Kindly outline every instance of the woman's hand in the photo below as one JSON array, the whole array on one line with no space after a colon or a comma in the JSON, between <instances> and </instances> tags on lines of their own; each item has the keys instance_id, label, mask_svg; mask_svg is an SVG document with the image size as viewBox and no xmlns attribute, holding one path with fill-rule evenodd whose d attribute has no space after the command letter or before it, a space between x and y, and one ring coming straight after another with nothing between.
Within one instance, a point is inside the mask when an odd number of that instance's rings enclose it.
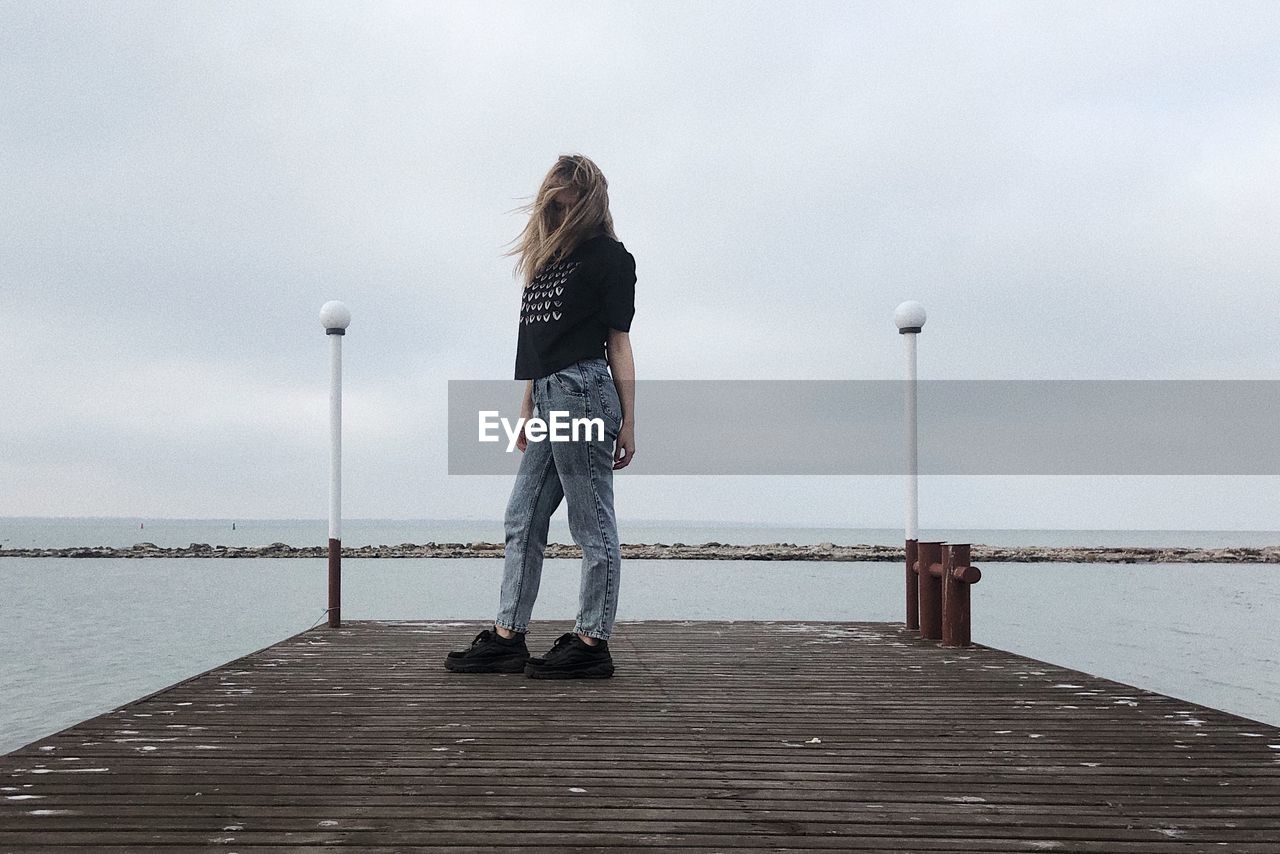
<instances>
[{"instance_id":1,"label":"woman's hand","mask_svg":"<svg viewBox=\"0 0 1280 854\"><path fill-rule=\"evenodd\" d=\"M516 446L522 454L526 451L528 443L527 432L528 420L531 416L531 414L522 414L522 421L520 431L516 439Z\"/></svg>"},{"instance_id":2,"label":"woman's hand","mask_svg":"<svg viewBox=\"0 0 1280 854\"><path fill-rule=\"evenodd\" d=\"M625 468L630 463L635 451L634 422L634 397L635 375L634 360L628 332L610 328L606 342L609 367L617 390L622 411L622 423L615 443L613 470Z\"/></svg>"},{"instance_id":3,"label":"woman's hand","mask_svg":"<svg viewBox=\"0 0 1280 854\"><path fill-rule=\"evenodd\" d=\"M634 427L632 422L628 419L623 422L616 440L612 469L616 470L626 467L634 454L635 448Z\"/></svg>"}]
</instances>

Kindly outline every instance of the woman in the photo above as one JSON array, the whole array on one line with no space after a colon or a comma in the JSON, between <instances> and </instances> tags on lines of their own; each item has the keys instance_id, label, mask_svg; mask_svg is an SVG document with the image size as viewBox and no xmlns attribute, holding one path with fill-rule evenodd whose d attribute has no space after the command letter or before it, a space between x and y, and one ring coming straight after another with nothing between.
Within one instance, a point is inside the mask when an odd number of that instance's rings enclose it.
<instances>
[{"instance_id":1,"label":"woman","mask_svg":"<svg viewBox=\"0 0 1280 854\"><path fill-rule=\"evenodd\" d=\"M514 378L527 380L520 414L523 419L561 411L564 419L591 418L603 421L604 431L589 431L577 441L532 441L523 428L516 442L523 455L505 515L505 563L498 614L493 629L482 629L467 649L450 653L445 667L456 672L524 672L538 678L609 677L615 672L607 641L612 633L620 580L620 551L613 502L613 471L629 465L635 450L633 409L634 367L628 333L634 312L635 260L614 234L605 178L595 163L581 155L563 155L549 171L528 210L532 213L514 251L520 258L515 271L525 279ZM567 499L570 533L583 550L579 611L574 631L561 635L544 658L531 658L524 638L538 591L550 517L563 499Z\"/></svg>"}]
</instances>

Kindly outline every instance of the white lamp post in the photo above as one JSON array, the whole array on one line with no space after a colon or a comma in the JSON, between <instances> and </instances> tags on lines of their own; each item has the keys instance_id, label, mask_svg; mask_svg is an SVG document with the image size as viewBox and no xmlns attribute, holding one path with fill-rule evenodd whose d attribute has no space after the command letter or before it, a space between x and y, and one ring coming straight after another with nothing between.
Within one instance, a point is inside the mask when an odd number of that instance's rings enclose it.
<instances>
[{"instance_id":1,"label":"white lamp post","mask_svg":"<svg viewBox=\"0 0 1280 854\"><path fill-rule=\"evenodd\" d=\"M335 628L340 625L341 572L341 474L342 356L341 343L351 319L350 310L340 301L328 301L320 309L320 321L330 339L330 474L328 552L328 625Z\"/></svg>"},{"instance_id":2,"label":"white lamp post","mask_svg":"<svg viewBox=\"0 0 1280 854\"><path fill-rule=\"evenodd\" d=\"M899 332L904 338L906 357L906 385L904 399L906 466L905 544L906 548L906 626L910 629L919 628L918 597L918 577L915 571L918 541L918 453L917 430L917 375L916 338L926 321L926 313L922 304L915 301L904 301L894 310L894 320Z\"/></svg>"}]
</instances>

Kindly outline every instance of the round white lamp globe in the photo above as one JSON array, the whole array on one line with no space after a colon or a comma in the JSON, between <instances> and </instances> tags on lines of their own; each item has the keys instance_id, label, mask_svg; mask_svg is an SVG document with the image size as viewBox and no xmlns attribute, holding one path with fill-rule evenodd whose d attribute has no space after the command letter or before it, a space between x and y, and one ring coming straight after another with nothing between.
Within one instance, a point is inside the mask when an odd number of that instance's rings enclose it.
<instances>
[{"instance_id":1,"label":"round white lamp globe","mask_svg":"<svg viewBox=\"0 0 1280 854\"><path fill-rule=\"evenodd\" d=\"M916 301L905 301L898 305L894 312L894 321L901 333L912 333L920 331L926 320L926 313L923 305Z\"/></svg>"},{"instance_id":2,"label":"round white lamp globe","mask_svg":"<svg viewBox=\"0 0 1280 854\"><path fill-rule=\"evenodd\" d=\"M351 320L351 314L349 309L340 301L333 300L325 303L320 310L320 321L325 330L346 330Z\"/></svg>"}]
</instances>

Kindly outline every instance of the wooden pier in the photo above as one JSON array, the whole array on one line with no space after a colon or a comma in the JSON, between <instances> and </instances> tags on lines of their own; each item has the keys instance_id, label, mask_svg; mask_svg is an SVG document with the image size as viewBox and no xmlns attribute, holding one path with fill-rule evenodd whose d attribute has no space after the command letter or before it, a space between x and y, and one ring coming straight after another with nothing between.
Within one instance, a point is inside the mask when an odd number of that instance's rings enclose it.
<instances>
[{"instance_id":1,"label":"wooden pier","mask_svg":"<svg viewBox=\"0 0 1280 854\"><path fill-rule=\"evenodd\" d=\"M0 851L326 850L492 852L630 851L1099 852L1280 852L1280 729L988 647L945 649L894 623L650 621L618 623L610 645L618 672L609 680L542 681L515 674L454 674L442 667L448 650L464 648L485 621L357 622L318 627L64 730L0 758ZM572 621L534 621L529 648L539 656Z\"/></svg>"}]
</instances>

